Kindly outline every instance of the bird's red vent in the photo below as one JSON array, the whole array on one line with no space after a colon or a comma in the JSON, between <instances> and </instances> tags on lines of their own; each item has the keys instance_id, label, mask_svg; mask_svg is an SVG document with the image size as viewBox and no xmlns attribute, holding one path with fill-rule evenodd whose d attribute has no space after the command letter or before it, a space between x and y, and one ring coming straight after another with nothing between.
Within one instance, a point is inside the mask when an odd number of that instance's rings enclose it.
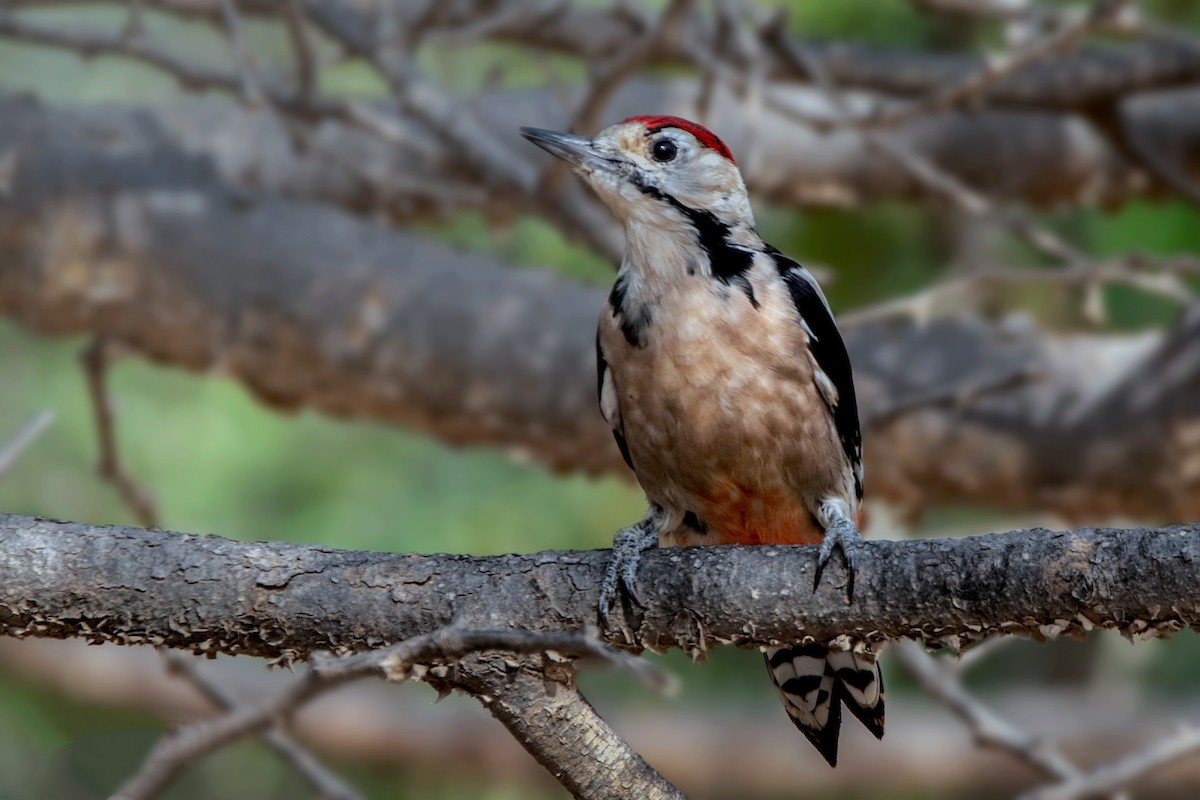
<instances>
[{"instance_id":1,"label":"bird's red vent","mask_svg":"<svg viewBox=\"0 0 1200 800\"><path fill-rule=\"evenodd\" d=\"M692 134L700 143L716 152L731 162L735 163L732 153L726 144L709 129L699 124L677 116L661 115L640 115L624 119L623 123L636 122L644 124L650 133L668 127L678 128Z\"/></svg>"}]
</instances>

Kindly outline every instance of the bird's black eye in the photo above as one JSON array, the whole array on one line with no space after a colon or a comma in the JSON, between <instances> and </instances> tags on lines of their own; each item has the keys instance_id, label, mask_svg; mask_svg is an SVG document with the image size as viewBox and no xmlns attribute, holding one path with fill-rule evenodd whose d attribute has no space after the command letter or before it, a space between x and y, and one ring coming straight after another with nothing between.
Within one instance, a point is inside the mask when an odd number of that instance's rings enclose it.
<instances>
[{"instance_id":1,"label":"bird's black eye","mask_svg":"<svg viewBox=\"0 0 1200 800\"><path fill-rule=\"evenodd\" d=\"M655 141L651 148L651 154L655 161L666 163L674 159L677 154L677 147L674 142L667 138L663 138Z\"/></svg>"}]
</instances>

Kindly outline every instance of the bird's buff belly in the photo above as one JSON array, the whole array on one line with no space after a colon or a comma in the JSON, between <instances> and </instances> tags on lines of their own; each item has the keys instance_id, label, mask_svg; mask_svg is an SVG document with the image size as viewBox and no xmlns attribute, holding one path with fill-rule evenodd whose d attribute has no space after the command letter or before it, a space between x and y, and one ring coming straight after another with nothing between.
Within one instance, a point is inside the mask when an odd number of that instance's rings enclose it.
<instances>
[{"instance_id":1,"label":"bird's buff belly","mask_svg":"<svg viewBox=\"0 0 1200 800\"><path fill-rule=\"evenodd\" d=\"M707 528L706 534L685 526L666 534L664 544L786 544L819 542L822 534L811 514L809 500L842 492L842 460L826 413L811 381L781 375L769 370L756 370L743 380L730 372L691 376L690 380L671 383L673 370L660 368L644 370L633 368L615 376L622 403L625 433L639 481L650 500L678 513L692 511Z\"/></svg>"}]
</instances>

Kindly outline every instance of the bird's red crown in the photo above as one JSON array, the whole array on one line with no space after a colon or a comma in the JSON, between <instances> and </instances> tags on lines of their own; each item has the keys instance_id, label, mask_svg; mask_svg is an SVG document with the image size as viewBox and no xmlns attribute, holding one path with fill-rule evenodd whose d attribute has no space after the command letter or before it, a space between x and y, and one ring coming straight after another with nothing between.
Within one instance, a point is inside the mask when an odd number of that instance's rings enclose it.
<instances>
[{"instance_id":1,"label":"bird's red crown","mask_svg":"<svg viewBox=\"0 0 1200 800\"><path fill-rule=\"evenodd\" d=\"M690 133L703 145L711 149L731 162L736 164L732 153L726 144L715 134L707 128L699 124L680 117L667 115L640 115L627 118L621 122L637 122L645 125L649 133L668 127L675 127Z\"/></svg>"}]
</instances>

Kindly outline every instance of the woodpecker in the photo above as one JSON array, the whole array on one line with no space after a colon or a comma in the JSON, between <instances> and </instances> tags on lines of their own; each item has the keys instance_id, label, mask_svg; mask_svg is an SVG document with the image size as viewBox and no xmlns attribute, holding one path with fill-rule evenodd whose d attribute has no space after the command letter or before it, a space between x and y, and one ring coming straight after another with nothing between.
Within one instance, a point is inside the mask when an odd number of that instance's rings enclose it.
<instances>
[{"instance_id":1,"label":"woodpecker","mask_svg":"<svg viewBox=\"0 0 1200 800\"><path fill-rule=\"evenodd\" d=\"M759 238L744 182L729 148L709 129L677 116L632 116L591 138L535 128L521 128L526 139L568 163L623 223L627 249L600 319L596 343L600 410L648 500L645 518L617 534L598 608L604 619L620 585L632 596L639 554L652 546L820 544L816 581L834 551L841 550L850 574L848 590L852 597L863 490L862 445L850 361L825 296L810 272ZM843 703L876 737L883 737L884 690L874 652L863 646L842 650L811 644L763 648L768 670L789 716L831 766L835 765Z\"/></svg>"}]
</instances>

